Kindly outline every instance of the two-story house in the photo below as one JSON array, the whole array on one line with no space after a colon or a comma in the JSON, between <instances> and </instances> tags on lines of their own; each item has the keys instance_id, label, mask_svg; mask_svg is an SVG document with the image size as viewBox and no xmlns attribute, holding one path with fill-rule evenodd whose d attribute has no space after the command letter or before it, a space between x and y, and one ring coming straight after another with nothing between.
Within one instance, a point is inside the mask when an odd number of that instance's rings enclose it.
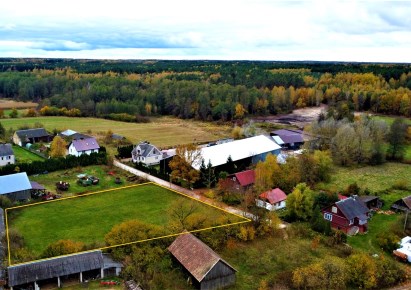
<instances>
[{"instance_id":1,"label":"two-story house","mask_svg":"<svg viewBox=\"0 0 411 290\"><path fill-rule=\"evenodd\" d=\"M132 161L135 163L142 163L148 166L159 164L163 157L163 153L156 147L147 142L141 142L141 143L135 146L132 151Z\"/></svg>"},{"instance_id":2,"label":"two-story house","mask_svg":"<svg viewBox=\"0 0 411 290\"><path fill-rule=\"evenodd\" d=\"M14 164L15 162L15 157L11 144L0 144L0 166L4 166L10 164Z\"/></svg>"}]
</instances>

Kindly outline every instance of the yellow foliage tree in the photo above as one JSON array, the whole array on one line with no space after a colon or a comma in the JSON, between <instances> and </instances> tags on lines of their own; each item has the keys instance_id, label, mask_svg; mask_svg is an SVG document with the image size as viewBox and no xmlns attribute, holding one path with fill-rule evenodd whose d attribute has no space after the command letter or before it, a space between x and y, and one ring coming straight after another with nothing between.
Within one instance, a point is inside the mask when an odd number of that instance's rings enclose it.
<instances>
[{"instance_id":1,"label":"yellow foliage tree","mask_svg":"<svg viewBox=\"0 0 411 290\"><path fill-rule=\"evenodd\" d=\"M52 257L69 254L79 252L83 250L85 245L81 242L77 242L70 240L60 240L58 241L50 244L43 253L42 255L44 258L48 257Z\"/></svg>"},{"instance_id":2,"label":"yellow foliage tree","mask_svg":"<svg viewBox=\"0 0 411 290\"><path fill-rule=\"evenodd\" d=\"M246 113L246 111L242 104L238 103L237 103L235 107L235 113L234 117L238 119L242 119L243 118L245 113Z\"/></svg>"},{"instance_id":3,"label":"yellow foliage tree","mask_svg":"<svg viewBox=\"0 0 411 290\"><path fill-rule=\"evenodd\" d=\"M66 154L66 150L67 144L65 140L59 136L55 136L50 146L50 156L53 157L64 157Z\"/></svg>"},{"instance_id":4,"label":"yellow foliage tree","mask_svg":"<svg viewBox=\"0 0 411 290\"><path fill-rule=\"evenodd\" d=\"M171 179L173 180L186 182L189 187L196 182L200 178L200 174L198 170L194 169L193 166L200 164L202 159L200 151L195 144L189 144L187 145L181 145L176 148L176 155L172 159L169 164L170 169L172 170L171 175Z\"/></svg>"}]
</instances>

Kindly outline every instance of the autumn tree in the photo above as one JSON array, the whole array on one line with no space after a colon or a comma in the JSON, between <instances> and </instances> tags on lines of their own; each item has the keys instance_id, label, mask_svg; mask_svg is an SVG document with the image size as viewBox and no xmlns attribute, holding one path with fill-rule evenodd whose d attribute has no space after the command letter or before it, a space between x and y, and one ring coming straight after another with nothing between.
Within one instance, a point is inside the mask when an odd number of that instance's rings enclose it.
<instances>
[{"instance_id":1,"label":"autumn tree","mask_svg":"<svg viewBox=\"0 0 411 290\"><path fill-rule=\"evenodd\" d=\"M66 154L66 150L67 144L65 140L59 136L55 136L52 141L50 147L50 156L53 157L64 157Z\"/></svg>"},{"instance_id":2,"label":"autumn tree","mask_svg":"<svg viewBox=\"0 0 411 290\"><path fill-rule=\"evenodd\" d=\"M11 112L9 113L9 117L12 118L17 118L18 116L18 112L16 108L13 108Z\"/></svg>"},{"instance_id":3,"label":"autumn tree","mask_svg":"<svg viewBox=\"0 0 411 290\"><path fill-rule=\"evenodd\" d=\"M313 212L314 196L314 192L304 183L299 183L295 188L292 193L288 195L287 200L287 212L290 217L294 219L303 220L303 221L307 220L311 217Z\"/></svg>"},{"instance_id":4,"label":"autumn tree","mask_svg":"<svg viewBox=\"0 0 411 290\"><path fill-rule=\"evenodd\" d=\"M84 250L85 245L81 242L77 242L70 240L59 240L48 245L46 249L44 251L42 255L43 258L52 257L74 253Z\"/></svg>"},{"instance_id":5,"label":"autumn tree","mask_svg":"<svg viewBox=\"0 0 411 290\"><path fill-rule=\"evenodd\" d=\"M234 118L238 119L242 119L243 118L245 113L246 113L246 111L241 103L237 103L235 107L235 111Z\"/></svg>"},{"instance_id":6,"label":"autumn tree","mask_svg":"<svg viewBox=\"0 0 411 290\"><path fill-rule=\"evenodd\" d=\"M27 117L35 117L37 116L37 112L34 110L36 109L30 108L25 115Z\"/></svg>"},{"instance_id":7,"label":"autumn tree","mask_svg":"<svg viewBox=\"0 0 411 290\"><path fill-rule=\"evenodd\" d=\"M266 157L265 161L260 161L257 165L255 171L255 187L258 192L262 192L271 189L275 186L279 186L277 180L279 177L279 172L282 170L277 162L277 157L269 153Z\"/></svg>"},{"instance_id":8,"label":"autumn tree","mask_svg":"<svg viewBox=\"0 0 411 290\"><path fill-rule=\"evenodd\" d=\"M194 165L196 168L201 162L202 158L200 149L194 144L190 144L188 145L181 145L176 148L176 155L172 159L169 164L169 166L172 171L170 176L172 180L176 181L180 181L190 187L200 178L200 174L198 170L194 169Z\"/></svg>"},{"instance_id":9,"label":"autumn tree","mask_svg":"<svg viewBox=\"0 0 411 290\"><path fill-rule=\"evenodd\" d=\"M209 220L209 218L200 211L197 203L193 201L187 201L182 199L173 203L168 212L168 216L170 217L170 226L173 230L173 232L187 230L193 230L203 228L205 227Z\"/></svg>"}]
</instances>

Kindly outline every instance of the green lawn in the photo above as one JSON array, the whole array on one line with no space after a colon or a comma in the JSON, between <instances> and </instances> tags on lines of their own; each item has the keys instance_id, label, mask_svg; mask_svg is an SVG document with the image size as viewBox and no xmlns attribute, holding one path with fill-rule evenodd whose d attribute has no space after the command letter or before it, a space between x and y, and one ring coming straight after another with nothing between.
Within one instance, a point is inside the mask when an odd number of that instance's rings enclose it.
<instances>
[{"instance_id":1,"label":"green lawn","mask_svg":"<svg viewBox=\"0 0 411 290\"><path fill-rule=\"evenodd\" d=\"M43 185L49 192L56 192L56 182L61 181L68 182L70 183L70 187L68 191L63 192L63 196L71 196L80 193L102 190L112 188L121 187L126 185L130 185L126 178L129 174L126 172L118 168L110 168L107 166L89 166L87 167L82 167L71 169L32 176L30 176L30 181L35 181ZM95 176L100 179L99 184L85 187L77 184L77 175L84 174ZM122 182L122 184L115 184L115 177L119 176Z\"/></svg>"},{"instance_id":2,"label":"green lawn","mask_svg":"<svg viewBox=\"0 0 411 290\"><path fill-rule=\"evenodd\" d=\"M168 147L183 144L197 142L204 142L218 139L229 135L232 127L223 125L221 126L211 123L189 120L183 120L171 117L167 117L151 118L151 123L130 123L94 118L45 117L37 117L35 118L2 119L1 122L6 129L12 128L15 130L19 127L25 125L32 125L36 122L43 124L46 129L51 132L55 129L61 130L70 129L83 133L87 133L95 136L102 135L109 130L117 134L124 136L134 143L147 140L159 147Z\"/></svg>"},{"instance_id":3,"label":"green lawn","mask_svg":"<svg viewBox=\"0 0 411 290\"><path fill-rule=\"evenodd\" d=\"M397 117L391 116L378 115L374 115L373 118L378 120L382 120L386 122L389 125L391 125ZM411 125L411 118L405 118L406 123L409 125Z\"/></svg>"},{"instance_id":4,"label":"green lawn","mask_svg":"<svg viewBox=\"0 0 411 290\"><path fill-rule=\"evenodd\" d=\"M40 254L51 243L63 239L68 239L89 244L104 245L104 236L116 225L125 221L135 219L158 226L167 226L170 221L169 211L179 200L189 201L186 197L153 184L146 184L135 187L119 189L111 191L98 193L91 195L39 204L26 207L8 210L9 227L18 231L24 238L26 247L36 255ZM243 219L202 203L196 202L198 214L205 214L209 224L215 224L217 220L227 217L232 222L242 221Z\"/></svg>"},{"instance_id":5,"label":"green lawn","mask_svg":"<svg viewBox=\"0 0 411 290\"><path fill-rule=\"evenodd\" d=\"M15 155L16 161L16 163L29 163L33 161L44 161L44 158L41 157L27 150L26 150L19 146L13 146L13 151Z\"/></svg>"},{"instance_id":6,"label":"green lawn","mask_svg":"<svg viewBox=\"0 0 411 290\"><path fill-rule=\"evenodd\" d=\"M348 244L352 246L353 248L374 254L380 254L384 251L378 246L377 239L377 235L382 232L390 230L392 227L397 226L401 218L401 214L386 215L384 214L374 214L368 224L369 225L367 234L359 234L352 237L348 237Z\"/></svg>"}]
</instances>

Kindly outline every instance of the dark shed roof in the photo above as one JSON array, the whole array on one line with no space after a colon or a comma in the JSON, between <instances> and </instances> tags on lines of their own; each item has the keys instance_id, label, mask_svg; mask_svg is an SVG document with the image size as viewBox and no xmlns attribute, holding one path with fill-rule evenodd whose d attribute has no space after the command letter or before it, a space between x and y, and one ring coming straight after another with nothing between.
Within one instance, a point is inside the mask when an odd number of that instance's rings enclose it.
<instances>
[{"instance_id":1,"label":"dark shed roof","mask_svg":"<svg viewBox=\"0 0 411 290\"><path fill-rule=\"evenodd\" d=\"M8 267L8 285L13 286L20 285L46 279L55 278L61 276L73 274L91 270L104 268L103 255L101 251L92 251L94 252L89 252L77 254L34 262L26 263Z\"/></svg>"},{"instance_id":2,"label":"dark shed roof","mask_svg":"<svg viewBox=\"0 0 411 290\"><path fill-rule=\"evenodd\" d=\"M353 219L357 217L362 217L369 212L369 210L363 202L353 197L349 197L351 198L344 199L340 201L336 202L336 205L341 211L347 219Z\"/></svg>"},{"instance_id":3,"label":"dark shed roof","mask_svg":"<svg viewBox=\"0 0 411 290\"><path fill-rule=\"evenodd\" d=\"M19 137L20 139L25 138L37 138L49 136L49 135L45 129L43 128L35 128L37 129L32 129L22 130L16 131L16 133Z\"/></svg>"},{"instance_id":4,"label":"dark shed roof","mask_svg":"<svg viewBox=\"0 0 411 290\"><path fill-rule=\"evenodd\" d=\"M292 143L299 143L304 142L303 133L303 131L299 130L281 129L279 130L274 131L270 134L278 136L282 139L283 142L287 144Z\"/></svg>"},{"instance_id":5,"label":"dark shed roof","mask_svg":"<svg viewBox=\"0 0 411 290\"><path fill-rule=\"evenodd\" d=\"M236 271L233 267L226 262L216 253L209 247L200 240L190 233L179 235L176 239L168 248L171 253L184 267L198 282L201 282L210 270L220 261L227 265L229 267Z\"/></svg>"},{"instance_id":6,"label":"dark shed roof","mask_svg":"<svg viewBox=\"0 0 411 290\"><path fill-rule=\"evenodd\" d=\"M11 144L0 144L0 156L7 156L14 155L14 152L13 152Z\"/></svg>"}]
</instances>

